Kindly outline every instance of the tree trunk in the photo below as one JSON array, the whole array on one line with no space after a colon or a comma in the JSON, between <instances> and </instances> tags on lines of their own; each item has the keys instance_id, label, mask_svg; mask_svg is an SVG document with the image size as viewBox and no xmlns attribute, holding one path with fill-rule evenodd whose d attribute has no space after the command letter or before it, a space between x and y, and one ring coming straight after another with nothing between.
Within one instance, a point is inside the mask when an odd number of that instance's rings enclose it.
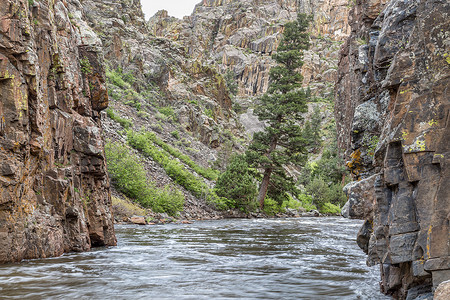
<instances>
[{"instance_id":1,"label":"tree trunk","mask_svg":"<svg viewBox=\"0 0 450 300\"><path fill-rule=\"evenodd\" d=\"M258 201L260 205L261 210L262 209L264 205L264 201L266 196L269 184L270 177L272 172L272 169L265 169L264 176L261 185L258 197Z\"/></svg>"},{"instance_id":2,"label":"tree trunk","mask_svg":"<svg viewBox=\"0 0 450 300\"><path fill-rule=\"evenodd\" d=\"M266 196L269 184L271 174L273 170L273 168L266 168L264 171L264 176L261 185L258 197L258 201L260 205L261 210L262 209L264 205L264 201ZM278 138L274 137L271 142L270 147L267 153L266 154L267 157L274 151L276 147L278 142ZM277 117L281 119L281 116Z\"/></svg>"}]
</instances>

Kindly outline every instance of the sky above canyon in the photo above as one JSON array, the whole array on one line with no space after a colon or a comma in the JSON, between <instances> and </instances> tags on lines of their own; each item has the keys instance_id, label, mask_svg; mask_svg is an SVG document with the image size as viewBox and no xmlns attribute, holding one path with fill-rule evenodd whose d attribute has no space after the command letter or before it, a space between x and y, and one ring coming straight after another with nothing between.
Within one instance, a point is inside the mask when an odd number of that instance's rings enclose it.
<instances>
[{"instance_id":1,"label":"sky above canyon","mask_svg":"<svg viewBox=\"0 0 450 300\"><path fill-rule=\"evenodd\" d=\"M164 1L158 0L141 0L142 8L145 15L146 20L153 16L156 12L163 9L167 10L170 16L173 16L181 19L184 15L185 16L191 15L194 9L195 5L201 2L201 0L162 0Z\"/></svg>"}]
</instances>

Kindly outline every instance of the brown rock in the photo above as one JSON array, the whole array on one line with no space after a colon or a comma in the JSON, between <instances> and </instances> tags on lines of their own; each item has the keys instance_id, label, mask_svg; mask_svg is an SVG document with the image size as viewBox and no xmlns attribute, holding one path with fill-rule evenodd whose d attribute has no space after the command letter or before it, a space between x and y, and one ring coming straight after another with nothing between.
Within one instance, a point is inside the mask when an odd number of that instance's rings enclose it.
<instances>
[{"instance_id":1,"label":"brown rock","mask_svg":"<svg viewBox=\"0 0 450 300\"><path fill-rule=\"evenodd\" d=\"M450 251L449 219L450 213L449 159L448 155L450 148L448 117L450 101L447 95L450 84L450 64L445 59L448 55L447 37L433 33L448 31L450 4L444 1L357 1L349 17L352 34L342 48L336 88L336 114L339 147L345 152L355 180L361 180L351 185L360 186L374 174L380 174L363 197L374 205L357 215L372 224L373 232L369 239L364 234L363 245L368 240L368 264L381 263L382 291L399 299L412 299L421 295L428 295L432 288L450 277L450 267L448 263Z\"/></svg>"},{"instance_id":2,"label":"brown rock","mask_svg":"<svg viewBox=\"0 0 450 300\"><path fill-rule=\"evenodd\" d=\"M81 40L88 35L88 26L83 19L68 18L70 14L84 17L76 1L54 2L41 1L33 7L26 0L3 0L0 9L0 183L0 263L32 258L56 256L69 251L84 251L98 245L115 245L115 239L108 180L101 136L101 125L94 111L106 108L108 98L104 86L104 75L101 57L94 40ZM93 68L92 78L88 78L93 86L91 93L86 93L86 77L81 68L80 57L82 47L89 48L89 61ZM82 161L97 162L89 167L89 173L83 172Z\"/></svg>"},{"instance_id":3,"label":"brown rock","mask_svg":"<svg viewBox=\"0 0 450 300\"><path fill-rule=\"evenodd\" d=\"M134 224L141 225L145 225L147 224L145 218L142 216L134 216L130 218L130 222Z\"/></svg>"},{"instance_id":4,"label":"brown rock","mask_svg":"<svg viewBox=\"0 0 450 300\"><path fill-rule=\"evenodd\" d=\"M434 300L445 300L450 299L450 280L446 280L448 281L443 282L440 284L439 285L435 291L434 296Z\"/></svg>"}]
</instances>

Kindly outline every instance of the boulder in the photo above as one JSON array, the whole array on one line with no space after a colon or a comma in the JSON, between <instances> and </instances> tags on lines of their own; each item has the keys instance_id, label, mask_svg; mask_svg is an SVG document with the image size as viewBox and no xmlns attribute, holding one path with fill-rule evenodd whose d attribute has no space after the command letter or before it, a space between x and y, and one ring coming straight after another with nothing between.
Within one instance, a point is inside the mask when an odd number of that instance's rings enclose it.
<instances>
[{"instance_id":1,"label":"boulder","mask_svg":"<svg viewBox=\"0 0 450 300\"><path fill-rule=\"evenodd\" d=\"M145 218L146 217L140 216L133 216L130 218L130 222L134 224L141 225L145 225L147 224Z\"/></svg>"}]
</instances>

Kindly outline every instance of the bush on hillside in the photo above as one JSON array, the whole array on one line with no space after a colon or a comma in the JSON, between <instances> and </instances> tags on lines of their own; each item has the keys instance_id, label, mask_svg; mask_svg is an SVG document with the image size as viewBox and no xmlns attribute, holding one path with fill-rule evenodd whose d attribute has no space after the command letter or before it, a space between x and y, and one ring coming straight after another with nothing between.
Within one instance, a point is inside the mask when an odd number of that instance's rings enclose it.
<instances>
[{"instance_id":1,"label":"bush on hillside","mask_svg":"<svg viewBox=\"0 0 450 300\"><path fill-rule=\"evenodd\" d=\"M254 178L249 172L248 166L245 158L241 155L237 155L232 158L230 163L227 167L225 172L220 175L218 179L214 190L218 196L232 200L236 208L240 208L244 210L252 210L256 204L255 202L257 190Z\"/></svg>"},{"instance_id":2,"label":"bush on hillside","mask_svg":"<svg viewBox=\"0 0 450 300\"><path fill-rule=\"evenodd\" d=\"M174 215L183 209L184 201L184 196L178 189L171 187L167 187L164 189L158 189L153 182L148 180L146 171L140 159L135 155L125 146L118 143L112 143L110 142L105 145L105 151L108 169L112 182L118 190L139 203L145 207L149 207L156 212L165 212L171 215Z\"/></svg>"}]
</instances>

